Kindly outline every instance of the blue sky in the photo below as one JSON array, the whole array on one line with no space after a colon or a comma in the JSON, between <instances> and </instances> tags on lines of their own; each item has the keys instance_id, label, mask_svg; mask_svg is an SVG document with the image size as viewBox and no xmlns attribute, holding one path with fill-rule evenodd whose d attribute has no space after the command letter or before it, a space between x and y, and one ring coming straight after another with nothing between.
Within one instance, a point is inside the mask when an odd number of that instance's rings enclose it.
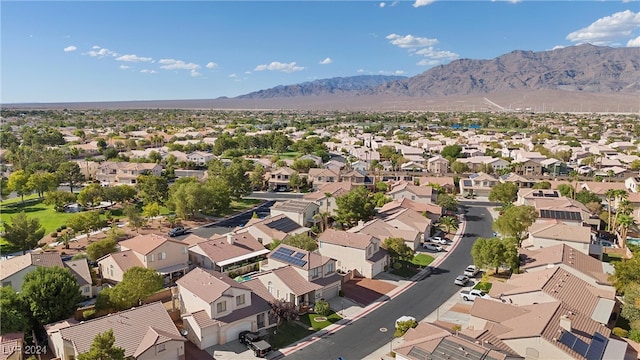
<instances>
[{"instance_id":1,"label":"blue sky","mask_svg":"<svg viewBox=\"0 0 640 360\"><path fill-rule=\"evenodd\" d=\"M515 50L542 51L584 43L617 47L640 46L640 3L636 1L443 1L414 0L410 1L210 1L180 2L158 1L126 2L71 1L63 2L2 1L0 5L1 41L0 103L34 102L69 102L216 98L222 96L232 97L271 87L333 77L378 74L414 76L435 66L463 58L490 59Z\"/></svg>"}]
</instances>

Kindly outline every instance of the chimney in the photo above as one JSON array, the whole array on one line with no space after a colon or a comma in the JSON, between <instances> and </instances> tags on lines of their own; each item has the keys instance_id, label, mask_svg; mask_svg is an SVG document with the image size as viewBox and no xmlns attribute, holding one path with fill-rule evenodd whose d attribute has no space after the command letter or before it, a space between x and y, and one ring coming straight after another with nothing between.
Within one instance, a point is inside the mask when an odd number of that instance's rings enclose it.
<instances>
[{"instance_id":1,"label":"chimney","mask_svg":"<svg viewBox=\"0 0 640 360\"><path fill-rule=\"evenodd\" d=\"M572 331L572 327L571 320L568 315L562 315L560 318L560 327L570 332Z\"/></svg>"},{"instance_id":2,"label":"chimney","mask_svg":"<svg viewBox=\"0 0 640 360\"><path fill-rule=\"evenodd\" d=\"M227 237L227 242L231 245L235 244L234 243L234 235L231 233L230 233L226 235Z\"/></svg>"}]
</instances>

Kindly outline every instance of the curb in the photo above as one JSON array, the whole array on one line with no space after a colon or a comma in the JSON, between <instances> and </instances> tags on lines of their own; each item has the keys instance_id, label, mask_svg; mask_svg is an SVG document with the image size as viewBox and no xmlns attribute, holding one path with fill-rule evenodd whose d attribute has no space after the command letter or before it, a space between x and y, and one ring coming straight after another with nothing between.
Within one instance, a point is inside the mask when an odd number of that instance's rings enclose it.
<instances>
[{"instance_id":1,"label":"curb","mask_svg":"<svg viewBox=\"0 0 640 360\"><path fill-rule=\"evenodd\" d=\"M320 331L300 340L294 345L284 349L280 349L280 354L270 359L274 360L280 359L295 352L300 349L312 344L326 336L335 333L347 325L353 322L375 310L416 284L416 282L428 268L426 268L412 277L406 284L395 289L389 294L384 295L368 306L364 308L362 312L349 319L344 318L336 323L331 325ZM435 267L439 266L457 246L462 239L466 228L466 220L463 220L454 237L452 246L449 249L446 254L434 261L430 266ZM386 300L378 301L384 298L388 298Z\"/></svg>"}]
</instances>

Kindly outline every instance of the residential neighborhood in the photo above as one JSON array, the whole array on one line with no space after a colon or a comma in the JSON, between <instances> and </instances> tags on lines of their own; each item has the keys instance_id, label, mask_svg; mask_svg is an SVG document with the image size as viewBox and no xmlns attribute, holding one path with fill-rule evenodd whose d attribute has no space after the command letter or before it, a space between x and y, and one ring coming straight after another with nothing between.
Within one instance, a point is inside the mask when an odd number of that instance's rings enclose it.
<instances>
[{"instance_id":1,"label":"residential neighborhood","mask_svg":"<svg viewBox=\"0 0 640 360\"><path fill-rule=\"evenodd\" d=\"M251 358L255 356L304 358L304 349L320 345L329 334L338 341L346 325L356 327L362 317L381 317L385 310L422 308L425 314L407 313L414 320L371 327L371 351L360 357L408 359L633 359L640 351L640 120L635 115L443 113L403 114L396 123L386 122L383 114L292 113L165 110L130 111L149 120L138 122L127 111L2 111L2 153L0 275L2 283L2 331L0 338L4 359L86 359L106 343L130 359ZM453 281L471 263L480 270L460 286L487 293L470 301L462 300ZM269 344L268 353L240 341L248 332ZM399 296L420 290L439 299L437 303Z\"/></svg>"}]
</instances>

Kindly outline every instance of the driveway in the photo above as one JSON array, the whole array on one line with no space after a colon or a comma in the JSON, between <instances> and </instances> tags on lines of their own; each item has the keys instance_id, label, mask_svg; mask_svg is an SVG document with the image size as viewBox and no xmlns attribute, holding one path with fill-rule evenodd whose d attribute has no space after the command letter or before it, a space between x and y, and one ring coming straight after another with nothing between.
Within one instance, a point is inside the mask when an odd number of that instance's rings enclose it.
<instances>
[{"instance_id":1,"label":"driveway","mask_svg":"<svg viewBox=\"0 0 640 360\"><path fill-rule=\"evenodd\" d=\"M346 297L364 307L369 305L396 288L396 286L386 281L366 278L356 278L343 284L342 289Z\"/></svg>"}]
</instances>

